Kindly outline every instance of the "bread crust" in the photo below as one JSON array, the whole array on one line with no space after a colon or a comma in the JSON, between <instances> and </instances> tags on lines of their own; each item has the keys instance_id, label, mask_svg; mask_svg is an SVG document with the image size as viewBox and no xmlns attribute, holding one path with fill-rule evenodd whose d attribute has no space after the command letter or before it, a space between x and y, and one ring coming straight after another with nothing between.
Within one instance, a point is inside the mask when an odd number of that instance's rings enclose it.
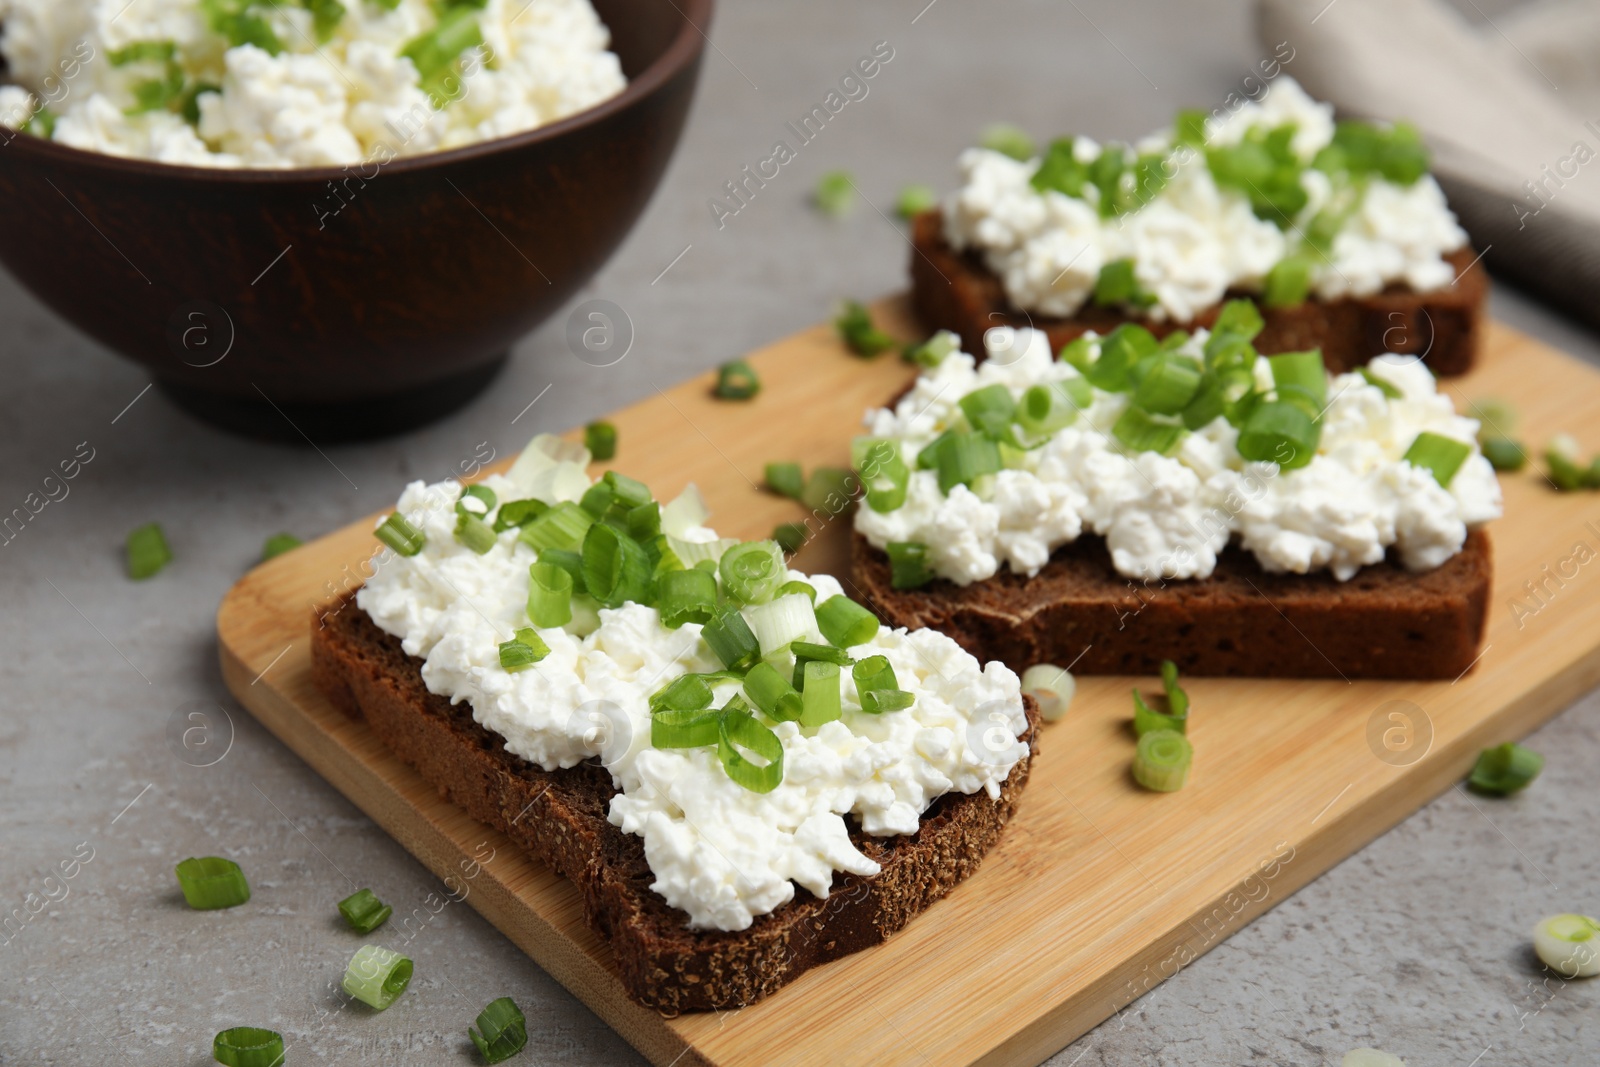
<instances>
[{"instance_id":1,"label":"bread crust","mask_svg":"<svg viewBox=\"0 0 1600 1067\"><path fill-rule=\"evenodd\" d=\"M686 915L655 894L641 839L612 826L605 817L614 791L609 773L593 762L549 773L505 750L502 738L473 721L470 707L428 692L420 676L421 661L405 654L398 639L382 631L349 599L312 632L313 682L336 706L365 723L392 752L471 816L498 829L578 887L588 924L609 942L622 985L632 1000L667 1014L741 1007L762 999L811 967L881 942L975 871L1014 812L1037 748L1038 710L1027 700L1029 754L1016 764L994 801L986 794L947 794L930 806L916 835L875 837L852 825L851 842L883 868L873 877L836 873L830 895L825 901L798 887L793 900L739 932L690 930Z\"/></svg>"},{"instance_id":2,"label":"bread crust","mask_svg":"<svg viewBox=\"0 0 1600 1067\"><path fill-rule=\"evenodd\" d=\"M1483 343L1488 274L1474 252L1466 247L1445 256L1458 275L1453 285L1422 294L1395 284L1372 296L1326 302L1312 298L1292 308L1260 308L1265 326L1253 343L1262 355L1320 348L1329 371L1344 373L1385 352L1416 354L1439 376L1466 374L1475 363ZM1160 336L1179 328L1191 330L1212 324L1221 304L1207 308L1187 323L1134 320L1116 311L1086 306L1070 319L1027 314L1011 305L1000 281L974 254L959 253L944 240L942 211L933 208L913 218L911 267L913 304L925 327L952 330L961 336L964 350L982 357L984 331L998 325L1033 326L1046 332L1055 351L1089 330L1104 334L1127 321L1136 321ZM1254 298L1252 293L1227 293L1227 299Z\"/></svg>"},{"instance_id":3,"label":"bread crust","mask_svg":"<svg viewBox=\"0 0 1600 1067\"><path fill-rule=\"evenodd\" d=\"M1493 567L1488 535L1482 529L1470 531L1462 551L1435 570L1415 574L1389 561L1365 568L1344 584L1325 572L1306 575L1267 574L1244 550L1229 546L1209 579L1141 582L1116 573L1102 538L1087 535L1058 550L1038 575L1029 578L1004 570L988 580L963 587L942 579L916 590L893 590L887 557L858 533L853 534L852 559L856 593L889 625L940 629L981 660L998 659L1019 673L1038 663L1054 663L1084 674L1152 675L1169 658L1187 675L1365 679L1454 679L1474 665L1486 623Z\"/></svg>"}]
</instances>

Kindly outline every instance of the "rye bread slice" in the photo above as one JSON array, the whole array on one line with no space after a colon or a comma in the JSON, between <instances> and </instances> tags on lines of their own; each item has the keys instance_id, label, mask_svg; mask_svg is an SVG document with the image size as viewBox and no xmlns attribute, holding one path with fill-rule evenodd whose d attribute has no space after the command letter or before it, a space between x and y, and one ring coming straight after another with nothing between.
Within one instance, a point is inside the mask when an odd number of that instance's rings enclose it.
<instances>
[{"instance_id":1,"label":"rye bread slice","mask_svg":"<svg viewBox=\"0 0 1600 1067\"><path fill-rule=\"evenodd\" d=\"M472 817L495 827L579 888L586 920L609 944L623 988L637 1003L668 1013L737 1008L767 996L809 968L881 942L975 871L1015 810L1037 745L1038 710L1027 700L1029 754L1015 766L994 801L986 793L945 795L930 806L916 835L888 837L869 836L852 823L851 842L883 869L873 877L837 873L826 901L797 886L795 899L739 932L689 930L686 915L655 894L641 839L612 826L605 817L614 791L609 773L595 762L550 772L506 751L500 737L473 721L471 707L428 692L420 676L421 661L405 654L398 639L381 630L349 598L313 632L312 657L314 683L336 706L365 723L389 749Z\"/></svg>"},{"instance_id":2,"label":"rye bread slice","mask_svg":"<svg viewBox=\"0 0 1600 1067\"><path fill-rule=\"evenodd\" d=\"M1475 663L1486 622L1492 567L1489 537L1482 529L1470 531L1462 551L1432 572L1413 573L1390 561L1365 568L1343 584L1324 571L1306 576L1265 573L1250 554L1233 545L1224 551L1212 576L1203 580L1139 581L1116 573L1102 538L1087 535L1057 551L1038 575L1028 578L1003 569L991 579L962 587L942 579L916 590L894 590L887 556L856 532L852 539L854 593L890 625L939 629L982 660L998 659L1019 673L1038 663L1054 663L1084 674L1153 675L1167 658L1188 675L1366 679L1454 679Z\"/></svg>"},{"instance_id":3,"label":"rye bread slice","mask_svg":"<svg viewBox=\"0 0 1600 1067\"><path fill-rule=\"evenodd\" d=\"M1445 288L1420 294L1403 285L1392 285L1373 296L1325 302L1312 298L1293 308L1260 308L1265 326L1253 343L1262 355L1320 348L1330 372L1347 372L1384 353L1418 354L1438 376L1461 375L1472 369L1482 344L1488 288L1488 273L1468 246L1444 257L1456 269L1457 281ZM1220 310L1220 304L1204 310L1190 323L1138 321L1111 310L1087 306L1070 318L1032 316L1011 306L999 278L974 254L959 253L944 239L942 213L935 208L913 218L911 267L913 304L925 327L951 330L962 336L963 350L982 357L985 330L999 325L1030 326L1045 330L1055 351L1090 329L1103 335L1126 321L1137 321L1159 337L1173 330L1209 327ZM1247 293L1228 293L1228 299L1254 297Z\"/></svg>"}]
</instances>

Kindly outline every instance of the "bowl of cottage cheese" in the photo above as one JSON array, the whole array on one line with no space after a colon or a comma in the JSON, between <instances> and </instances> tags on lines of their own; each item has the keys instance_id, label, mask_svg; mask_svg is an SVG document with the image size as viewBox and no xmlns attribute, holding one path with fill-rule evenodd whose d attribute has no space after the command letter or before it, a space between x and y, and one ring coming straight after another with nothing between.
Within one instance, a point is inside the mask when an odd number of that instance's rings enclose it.
<instances>
[{"instance_id":1,"label":"bowl of cottage cheese","mask_svg":"<svg viewBox=\"0 0 1600 1067\"><path fill-rule=\"evenodd\" d=\"M512 344L560 306L607 260L647 203L676 145L695 87L712 0L0 0L0 226L0 261L45 303L106 346L149 367L159 387L190 412L235 431L296 440L351 439L406 429L465 402L491 380Z\"/></svg>"}]
</instances>

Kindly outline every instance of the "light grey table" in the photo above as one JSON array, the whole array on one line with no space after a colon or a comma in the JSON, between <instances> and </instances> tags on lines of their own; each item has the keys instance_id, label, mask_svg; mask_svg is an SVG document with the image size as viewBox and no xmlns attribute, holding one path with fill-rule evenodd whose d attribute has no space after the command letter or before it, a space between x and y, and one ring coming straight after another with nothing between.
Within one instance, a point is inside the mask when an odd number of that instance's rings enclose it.
<instances>
[{"instance_id":1,"label":"light grey table","mask_svg":"<svg viewBox=\"0 0 1600 1067\"><path fill-rule=\"evenodd\" d=\"M564 429L825 317L840 296L872 296L902 287L908 246L886 214L904 182L951 183L954 157L990 120L1009 119L1037 131L1123 136L1155 127L1180 106L1221 99L1258 58L1244 4L1226 0L1123 7L1105 0L1029 2L730 3L719 12L697 105L676 161L642 224L582 298L608 298L627 310L638 338L624 362L597 370L566 351L562 314L526 341L492 391L455 416L397 441L314 451L235 440L191 421L146 386L148 377L72 331L6 277L0 277L0 490L7 511L85 440L95 455L71 489L0 551L0 833L0 905L18 909L61 862L93 849L66 892L0 950L0 1064L205 1064L214 1031L248 1021L285 1032L295 1064L474 1063L464 1031L487 1000L511 994L528 1014L532 1048L518 1063L641 1063L625 1043L467 907L447 906L410 941L418 975L402 1003L385 1014L342 1011L330 990L354 946L332 908L355 884L370 885L402 914L423 905L437 880L230 701L216 670L212 615L223 591L254 561L264 535L284 528L310 538L387 504L408 478L440 475L483 440L507 455L535 431ZM1548 768L1526 796L1494 803L1449 792L1051 1060L1052 1064L1336 1064L1345 1049L1370 1044L1404 1054L1412 1067L1600 1062L1597 985L1546 983L1528 948L1527 929L1547 912L1600 910L1592 774L1600 749L1600 701L1591 696L1532 737ZM706 203L747 163L752 164L878 40L891 43L895 58L782 174L719 230ZM182 906L171 871L177 858L219 852L246 866L256 895L248 908L201 915ZM173 715L195 700L231 710L232 750L215 766L191 767L173 749ZM118 549L130 527L163 521L178 559L153 582L124 579ZM1596 358L1597 341L1502 288L1493 312L1569 351ZM821 219L805 203L817 175L848 167L868 201L842 222ZM1572 595L1597 595L1592 574Z\"/></svg>"}]
</instances>

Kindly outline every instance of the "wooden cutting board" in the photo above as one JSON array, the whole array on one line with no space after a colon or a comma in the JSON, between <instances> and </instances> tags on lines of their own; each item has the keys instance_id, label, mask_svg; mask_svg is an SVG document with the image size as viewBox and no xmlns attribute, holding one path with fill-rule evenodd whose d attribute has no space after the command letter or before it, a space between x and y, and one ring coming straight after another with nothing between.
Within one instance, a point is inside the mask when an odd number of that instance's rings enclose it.
<instances>
[{"instance_id":1,"label":"wooden cutting board","mask_svg":"<svg viewBox=\"0 0 1600 1067\"><path fill-rule=\"evenodd\" d=\"M1016 819L978 873L884 945L809 972L770 999L741 1010L668 1019L629 1002L613 974L607 946L583 924L576 892L495 832L469 819L321 697L310 681L309 635L317 608L348 584L373 546L370 517L257 568L231 590L218 611L221 663L231 690L270 730L440 876L460 871L485 841L498 851L471 886L468 902L657 1064L1034 1064L1047 1057L1463 777L1481 748L1521 736L1600 681L1600 494L1556 494L1532 470L1504 477L1507 517L1492 525L1496 573L1486 645L1476 668L1455 682L1412 683L1191 679L1196 765L1188 788L1172 796L1142 792L1131 782L1130 678L1083 678L1067 719L1048 727ZM844 465L864 409L890 398L912 375L892 354L870 362L850 357L822 325L751 355L766 387L752 403L715 401L707 374L617 413L620 467L668 499L691 480L703 489L723 534L751 538L801 516L799 506L757 489L767 460ZM1537 444L1561 430L1600 450L1600 373L1513 331L1492 326L1483 367L1446 387L1458 403L1495 395L1513 402ZM838 521L801 554L797 567L843 574L848 522ZM914 332L901 299L877 307L878 319L903 338Z\"/></svg>"}]
</instances>

